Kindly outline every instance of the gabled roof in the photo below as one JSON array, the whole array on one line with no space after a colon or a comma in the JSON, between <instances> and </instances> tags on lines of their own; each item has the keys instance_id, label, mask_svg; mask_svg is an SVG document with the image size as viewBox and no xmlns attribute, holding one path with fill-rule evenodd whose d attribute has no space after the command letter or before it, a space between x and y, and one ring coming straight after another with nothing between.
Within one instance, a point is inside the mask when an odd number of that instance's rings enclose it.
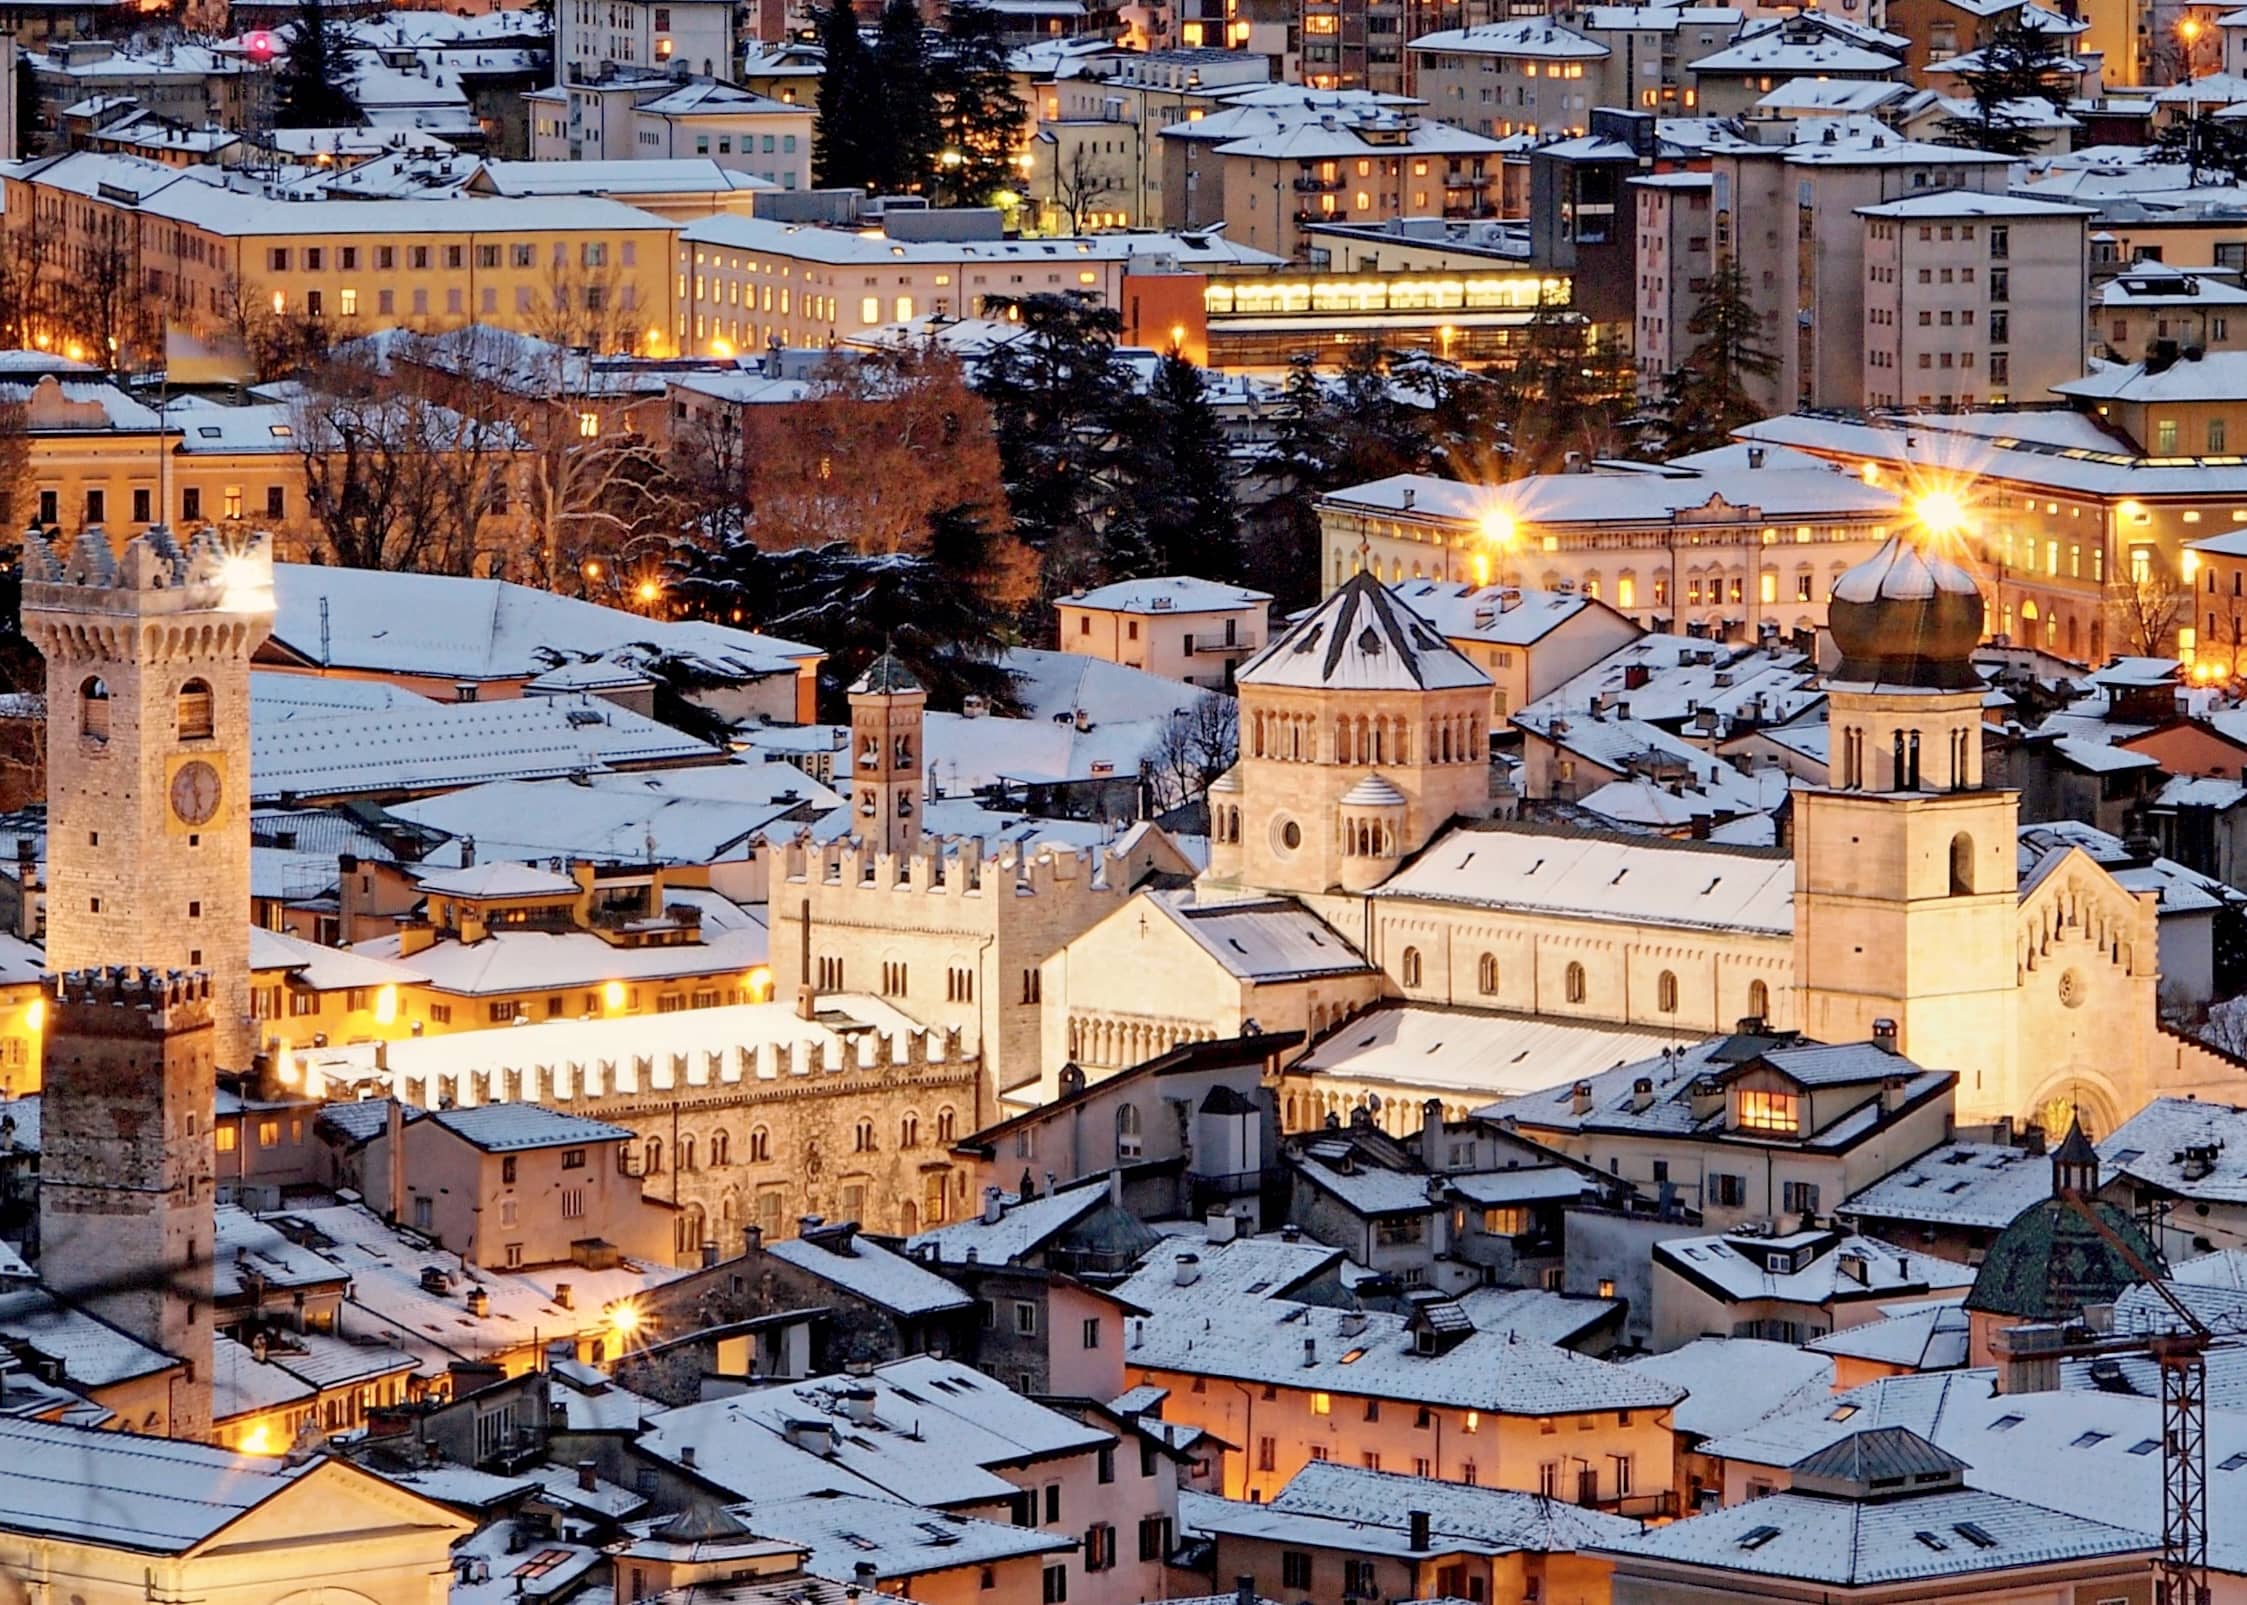
<instances>
[{"instance_id":1,"label":"gabled roof","mask_svg":"<svg viewBox=\"0 0 2247 1605\"><path fill-rule=\"evenodd\" d=\"M1403 605L1372 574L1361 571L1240 669L1235 680L1241 685L1414 692L1490 685L1489 676L1459 653L1434 628Z\"/></svg>"}]
</instances>

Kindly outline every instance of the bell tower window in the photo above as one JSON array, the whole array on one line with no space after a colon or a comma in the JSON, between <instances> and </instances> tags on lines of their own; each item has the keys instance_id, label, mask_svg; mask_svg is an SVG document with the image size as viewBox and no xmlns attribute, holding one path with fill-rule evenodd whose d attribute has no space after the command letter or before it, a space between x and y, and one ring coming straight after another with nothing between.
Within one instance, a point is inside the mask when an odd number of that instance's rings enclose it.
<instances>
[{"instance_id":1,"label":"bell tower window","mask_svg":"<svg viewBox=\"0 0 2247 1605\"><path fill-rule=\"evenodd\" d=\"M110 696L105 682L98 677L88 677L81 685L79 692L79 718L81 737L87 744L99 747L107 744L110 734Z\"/></svg>"},{"instance_id":2,"label":"bell tower window","mask_svg":"<svg viewBox=\"0 0 2247 1605\"><path fill-rule=\"evenodd\" d=\"M214 735L213 693L207 681L197 678L186 681L179 692L177 707L177 735L180 740L208 740Z\"/></svg>"}]
</instances>

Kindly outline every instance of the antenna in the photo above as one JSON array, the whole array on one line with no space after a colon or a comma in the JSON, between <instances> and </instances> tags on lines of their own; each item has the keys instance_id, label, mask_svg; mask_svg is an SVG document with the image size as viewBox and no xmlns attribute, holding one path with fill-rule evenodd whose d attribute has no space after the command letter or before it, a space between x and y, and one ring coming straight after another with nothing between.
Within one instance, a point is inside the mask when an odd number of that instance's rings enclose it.
<instances>
[{"instance_id":1,"label":"antenna","mask_svg":"<svg viewBox=\"0 0 2247 1605\"><path fill-rule=\"evenodd\" d=\"M319 600L320 663L323 668L330 666L330 602L328 596L322 595Z\"/></svg>"}]
</instances>

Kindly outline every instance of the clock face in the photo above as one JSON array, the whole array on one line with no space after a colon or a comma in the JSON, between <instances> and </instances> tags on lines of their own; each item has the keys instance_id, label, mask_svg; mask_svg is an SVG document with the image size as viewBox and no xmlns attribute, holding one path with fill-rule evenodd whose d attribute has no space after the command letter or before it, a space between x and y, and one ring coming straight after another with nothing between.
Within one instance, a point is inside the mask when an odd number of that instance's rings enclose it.
<instances>
[{"instance_id":1,"label":"clock face","mask_svg":"<svg viewBox=\"0 0 2247 1605\"><path fill-rule=\"evenodd\" d=\"M170 788L169 799L173 812L185 824L199 826L209 822L217 813L222 789L219 773L211 763L198 759L182 765L174 774Z\"/></svg>"}]
</instances>

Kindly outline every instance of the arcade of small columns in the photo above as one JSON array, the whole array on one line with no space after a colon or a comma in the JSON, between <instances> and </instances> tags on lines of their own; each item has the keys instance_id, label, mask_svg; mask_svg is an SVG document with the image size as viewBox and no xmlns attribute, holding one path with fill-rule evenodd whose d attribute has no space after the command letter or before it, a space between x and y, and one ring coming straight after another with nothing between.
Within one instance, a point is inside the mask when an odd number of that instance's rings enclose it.
<instances>
[{"instance_id":1,"label":"arcade of small columns","mask_svg":"<svg viewBox=\"0 0 2247 1605\"><path fill-rule=\"evenodd\" d=\"M1413 721L1401 716L1338 715L1330 724L1319 714L1255 710L1245 714L1249 727L1249 756L1266 760L1368 766L1412 764ZM1430 716L1420 725L1426 764L1484 763L1487 718L1464 712ZM1332 743L1321 741L1330 728Z\"/></svg>"}]
</instances>

